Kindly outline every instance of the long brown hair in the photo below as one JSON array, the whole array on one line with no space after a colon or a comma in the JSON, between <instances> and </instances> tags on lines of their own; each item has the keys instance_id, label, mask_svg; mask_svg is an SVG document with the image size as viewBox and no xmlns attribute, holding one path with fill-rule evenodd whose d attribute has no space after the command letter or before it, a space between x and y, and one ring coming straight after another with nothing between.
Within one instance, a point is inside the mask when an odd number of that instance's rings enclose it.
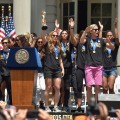
<instances>
[{"instance_id":1,"label":"long brown hair","mask_svg":"<svg viewBox=\"0 0 120 120\"><path fill-rule=\"evenodd\" d=\"M52 36L54 32L58 33L55 31L53 31L47 35L47 39L50 52L50 53L54 52L54 48L57 44L59 53L61 50L61 45L59 40L59 36L58 38L55 42L57 43L54 43L54 41L52 37Z\"/></svg>"},{"instance_id":2,"label":"long brown hair","mask_svg":"<svg viewBox=\"0 0 120 120\"><path fill-rule=\"evenodd\" d=\"M42 39L42 43L43 41L43 37L39 37L36 39L35 46L34 47L40 52L41 58L42 59L44 59L45 55L45 47L43 43L42 46L39 47L41 47L39 50L37 43L39 39Z\"/></svg>"}]
</instances>

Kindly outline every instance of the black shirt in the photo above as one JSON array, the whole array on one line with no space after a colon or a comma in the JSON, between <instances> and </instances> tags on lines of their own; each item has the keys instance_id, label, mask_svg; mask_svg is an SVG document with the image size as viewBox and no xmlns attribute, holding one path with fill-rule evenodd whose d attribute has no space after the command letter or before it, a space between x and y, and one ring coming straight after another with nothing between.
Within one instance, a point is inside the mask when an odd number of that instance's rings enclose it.
<instances>
[{"instance_id":1,"label":"black shirt","mask_svg":"<svg viewBox=\"0 0 120 120\"><path fill-rule=\"evenodd\" d=\"M108 52L108 48L107 50L105 46L104 48L103 55L103 66L108 68L113 67L115 67L117 63L117 59L116 61L117 57L117 55L119 47L115 42L114 40L113 43L115 47L115 49L113 50L111 50L111 54L109 56Z\"/></svg>"},{"instance_id":2,"label":"black shirt","mask_svg":"<svg viewBox=\"0 0 120 120\"><path fill-rule=\"evenodd\" d=\"M102 59L103 55L102 57L102 52L103 48L106 44L103 39L98 38L94 40L90 38L87 38L86 41L85 45L86 47L86 58L85 65L92 66L96 66L94 67L98 66L102 66L103 64ZM92 46L92 41L94 45L95 43L96 45L95 54Z\"/></svg>"},{"instance_id":3,"label":"black shirt","mask_svg":"<svg viewBox=\"0 0 120 120\"><path fill-rule=\"evenodd\" d=\"M61 55L64 67L65 68L73 67L72 66L71 54L73 49L73 44L72 46L71 42L64 43L62 42L61 41L62 51ZM64 49L65 49L65 50L64 51Z\"/></svg>"},{"instance_id":4,"label":"black shirt","mask_svg":"<svg viewBox=\"0 0 120 120\"><path fill-rule=\"evenodd\" d=\"M9 49L6 51L0 50L0 75L9 76L10 74L9 69L7 67L7 60L9 56L10 49Z\"/></svg>"},{"instance_id":5,"label":"black shirt","mask_svg":"<svg viewBox=\"0 0 120 120\"><path fill-rule=\"evenodd\" d=\"M84 69L85 63L85 56L86 52L85 54L86 49L84 44L82 44L78 43L76 47L77 49L77 54L76 63L78 68L80 68Z\"/></svg>"},{"instance_id":6,"label":"black shirt","mask_svg":"<svg viewBox=\"0 0 120 120\"><path fill-rule=\"evenodd\" d=\"M48 43L46 43L45 48L45 56L44 63L44 67L47 67L51 69L60 69L60 53L58 53L58 59L56 59L56 57L55 52L50 53L49 47Z\"/></svg>"}]
</instances>

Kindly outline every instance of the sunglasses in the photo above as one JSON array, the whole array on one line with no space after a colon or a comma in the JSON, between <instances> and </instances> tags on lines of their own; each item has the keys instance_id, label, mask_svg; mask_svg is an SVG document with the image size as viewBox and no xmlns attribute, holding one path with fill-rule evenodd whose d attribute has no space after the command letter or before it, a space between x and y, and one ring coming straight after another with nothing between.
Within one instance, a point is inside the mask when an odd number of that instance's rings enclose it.
<instances>
[{"instance_id":1,"label":"sunglasses","mask_svg":"<svg viewBox=\"0 0 120 120\"><path fill-rule=\"evenodd\" d=\"M111 36L110 37L113 35L107 35L107 37Z\"/></svg>"},{"instance_id":2,"label":"sunglasses","mask_svg":"<svg viewBox=\"0 0 120 120\"><path fill-rule=\"evenodd\" d=\"M42 43L42 41L38 41L37 43Z\"/></svg>"},{"instance_id":3,"label":"sunglasses","mask_svg":"<svg viewBox=\"0 0 120 120\"><path fill-rule=\"evenodd\" d=\"M54 37L58 37L58 35L51 35Z\"/></svg>"},{"instance_id":4,"label":"sunglasses","mask_svg":"<svg viewBox=\"0 0 120 120\"><path fill-rule=\"evenodd\" d=\"M100 31L97 29L92 29L95 31Z\"/></svg>"},{"instance_id":5,"label":"sunglasses","mask_svg":"<svg viewBox=\"0 0 120 120\"><path fill-rule=\"evenodd\" d=\"M8 44L8 42L2 42L2 44Z\"/></svg>"}]
</instances>

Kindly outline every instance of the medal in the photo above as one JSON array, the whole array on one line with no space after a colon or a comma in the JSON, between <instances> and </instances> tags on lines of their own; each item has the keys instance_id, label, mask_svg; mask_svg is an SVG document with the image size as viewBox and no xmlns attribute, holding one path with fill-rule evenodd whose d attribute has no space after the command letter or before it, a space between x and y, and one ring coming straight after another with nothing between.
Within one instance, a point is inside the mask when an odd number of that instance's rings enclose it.
<instances>
[{"instance_id":1,"label":"medal","mask_svg":"<svg viewBox=\"0 0 120 120\"><path fill-rule=\"evenodd\" d=\"M65 51L63 55L65 58L66 54Z\"/></svg>"},{"instance_id":2,"label":"medal","mask_svg":"<svg viewBox=\"0 0 120 120\"><path fill-rule=\"evenodd\" d=\"M91 42L90 42L92 47L93 53L96 53L96 49L98 44L98 40L97 38L94 42L91 38Z\"/></svg>"},{"instance_id":3,"label":"medal","mask_svg":"<svg viewBox=\"0 0 120 120\"><path fill-rule=\"evenodd\" d=\"M109 55L108 58L111 58L111 55Z\"/></svg>"},{"instance_id":4,"label":"medal","mask_svg":"<svg viewBox=\"0 0 120 120\"><path fill-rule=\"evenodd\" d=\"M58 59L58 54L59 50L58 52L58 46L55 46L54 49L55 54L55 58Z\"/></svg>"},{"instance_id":5,"label":"medal","mask_svg":"<svg viewBox=\"0 0 120 120\"><path fill-rule=\"evenodd\" d=\"M111 56L111 49L107 48L108 56L109 59Z\"/></svg>"},{"instance_id":6,"label":"medal","mask_svg":"<svg viewBox=\"0 0 120 120\"><path fill-rule=\"evenodd\" d=\"M74 58L76 58L76 54L74 54Z\"/></svg>"},{"instance_id":7,"label":"medal","mask_svg":"<svg viewBox=\"0 0 120 120\"><path fill-rule=\"evenodd\" d=\"M56 58L57 59L58 59L57 55Z\"/></svg>"}]
</instances>

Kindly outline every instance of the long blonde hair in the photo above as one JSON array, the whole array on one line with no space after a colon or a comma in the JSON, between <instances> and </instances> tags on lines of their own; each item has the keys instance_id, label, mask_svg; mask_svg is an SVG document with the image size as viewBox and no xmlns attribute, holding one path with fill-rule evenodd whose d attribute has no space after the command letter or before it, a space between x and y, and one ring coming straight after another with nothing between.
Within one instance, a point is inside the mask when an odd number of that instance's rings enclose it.
<instances>
[{"instance_id":1,"label":"long blonde hair","mask_svg":"<svg viewBox=\"0 0 120 120\"><path fill-rule=\"evenodd\" d=\"M54 52L54 47L57 46L58 46L58 50L60 53L61 49L61 45L59 40L59 36L58 38L55 42L57 43L54 43L54 41L52 37L52 36L54 32L58 33L55 31L53 31L47 35L46 39L47 39L50 52L50 53Z\"/></svg>"}]
</instances>

